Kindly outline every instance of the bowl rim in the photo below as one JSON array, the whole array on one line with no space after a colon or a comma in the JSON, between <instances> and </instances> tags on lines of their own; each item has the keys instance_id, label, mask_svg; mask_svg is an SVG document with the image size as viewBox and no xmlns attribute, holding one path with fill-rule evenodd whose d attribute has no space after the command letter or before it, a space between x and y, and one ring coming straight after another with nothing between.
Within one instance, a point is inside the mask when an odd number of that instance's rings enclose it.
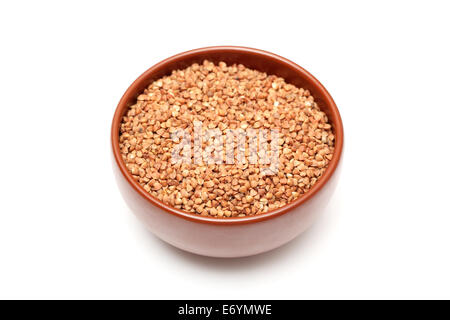
<instances>
[{"instance_id":1,"label":"bowl rim","mask_svg":"<svg viewBox=\"0 0 450 320\"><path fill-rule=\"evenodd\" d=\"M341 158L344 134L342 120L338 109L332 97L321 83L311 74L300 66L289 60L276 54L263 50L239 46L210 46L191 50L180 53L167 58L152 66L137 78L128 88L121 98L115 111L112 123L111 132L112 151L114 159L126 181L130 184L133 189L151 204L172 215L194 222L218 225L237 225L264 221L278 217L292 211L309 200L321 190L329 180L334 173ZM289 66L302 74L306 81L322 94L325 102L329 107L334 119L333 126L335 137L335 148L332 159L329 164L325 172L309 191L294 201L280 208L263 213L259 215L240 217L226 218L215 218L207 216L203 216L175 208L164 203L146 191L138 182L133 179L131 174L127 169L120 152L119 141L120 126L124 109L129 107L127 104L133 92L148 77L156 70L158 70L165 65L175 61L179 61L185 58L201 54L209 53L216 51L227 51L236 53L243 52L263 56L267 58Z\"/></svg>"}]
</instances>

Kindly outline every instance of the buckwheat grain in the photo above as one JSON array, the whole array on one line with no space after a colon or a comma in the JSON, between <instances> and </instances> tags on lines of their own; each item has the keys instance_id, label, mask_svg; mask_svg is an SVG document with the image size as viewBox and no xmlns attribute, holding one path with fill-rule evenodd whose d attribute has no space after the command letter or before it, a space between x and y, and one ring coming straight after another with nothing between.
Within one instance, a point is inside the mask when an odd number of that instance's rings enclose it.
<instances>
[{"instance_id":1,"label":"buckwheat grain","mask_svg":"<svg viewBox=\"0 0 450 320\"><path fill-rule=\"evenodd\" d=\"M286 83L282 78L247 68L242 65L231 65L221 62L216 65L206 60L201 64L194 64L186 69L173 71L170 75L153 82L138 96L135 104L130 107L121 124L119 141L123 159L131 175L149 193L167 204L179 209L201 215L222 218L262 214L285 205L308 192L324 173L333 155L334 147L334 135L327 117L321 110L308 90ZM263 175L261 170L268 165L246 163L242 164L217 164L195 163L192 151L192 163L171 163L171 153L176 143L170 137L178 129L184 129L193 134L193 121L201 121L205 129L218 129L225 137L227 129L279 129L279 169L272 175ZM204 148L212 141L202 142ZM249 157L249 152L245 149L245 156Z\"/></svg>"}]
</instances>

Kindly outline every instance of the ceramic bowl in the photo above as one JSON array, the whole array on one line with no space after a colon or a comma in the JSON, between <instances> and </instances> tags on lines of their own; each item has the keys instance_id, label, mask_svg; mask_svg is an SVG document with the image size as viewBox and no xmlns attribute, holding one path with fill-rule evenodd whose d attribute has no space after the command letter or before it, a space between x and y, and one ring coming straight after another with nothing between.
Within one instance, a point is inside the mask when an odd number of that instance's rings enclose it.
<instances>
[{"instance_id":1,"label":"ceramic bowl","mask_svg":"<svg viewBox=\"0 0 450 320\"><path fill-rule=\"evenodd\" d=\"M274 249L290 241L306 230L324 209L334 190L337 182L337 173L343 147L343 126L339 112L332 98L323 85L308 72L296 64L278 55L260 50L242 47L221 46L197 49L175 55L158 63L143 73L125 92L118 105L113 118L111 136L114 172L121 194L130 208L143 223L158 237L176 247L197 254L214 257L240 257L254 255ZM240 63L247 67L282 77L289 83L310 90L320 108L327 114L335 135L335 149L333 157L323 175L310 191L284 207L256 216L230 218L212 218L182 211L165 204L145 191L132 177L127 170L119 150L119 131L121 120L129 107L135 103L137 97L151 82L170 73L176 69L183 69L194 63L201 63L205 58L213 62L225 61L227 64Z\"/></svg>"}]
</instances>

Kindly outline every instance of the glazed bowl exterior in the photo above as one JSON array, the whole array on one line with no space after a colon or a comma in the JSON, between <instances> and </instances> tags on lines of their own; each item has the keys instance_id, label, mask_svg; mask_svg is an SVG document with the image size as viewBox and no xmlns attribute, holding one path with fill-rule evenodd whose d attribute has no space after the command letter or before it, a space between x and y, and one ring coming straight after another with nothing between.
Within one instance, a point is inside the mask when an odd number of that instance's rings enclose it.
<instances>
[{"instance_id":1,"label":"glazed bowl exterior","mask_svg":"<svg viewBox=\"0 0 450 320\"><path fill-rule=\"evenodd\" d=\"M114 173L122 196L132 211L156 236L170 244L183 250L202 255L214 257L240 257L258 254L274 249L288 242L304 232L323 211L334 191L338 178L339 167L343 146L343 127L339 112L331 96L318 80L301 67L282 57L265 51L242 47L221 46L196 49L173 56L155 65L142 74L127 90L118 104L113 120L111 135ZM256 216L229 218L212 218L182 211L165 204L145 191L132 177L127 170L120 153L119 142L119 132L121 120L129 107L135 103L138 95L153 81L170 74L173 70L186 68L194 63L200 63L206 59L216 63L223 61L228 64L241 63L247 67L282 77L289 83L309 90L322 110L327 114L335 135L335 152L324 174L310 191L284 207Z\"/></svg>"}]
</instances>

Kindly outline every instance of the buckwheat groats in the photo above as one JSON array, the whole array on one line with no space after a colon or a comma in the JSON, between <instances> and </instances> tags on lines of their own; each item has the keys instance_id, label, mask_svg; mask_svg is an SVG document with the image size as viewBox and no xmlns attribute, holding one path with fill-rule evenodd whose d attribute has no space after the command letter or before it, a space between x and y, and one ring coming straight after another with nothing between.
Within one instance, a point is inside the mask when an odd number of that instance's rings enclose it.
<instances>
[{"instance_id":1,"label":"buckwheat groats","mask_svg":"<svg viewBox=\"0 0 450 320\"><path fill-rule=\"evenodd\" d=\"M194 64L186 69L173 71L170 75L153 82L137 99L137 103L130 107L121 124L119 141L123 159L131 175L148 192L165 203L179 209L201 215L217 217L230 217L262 214L285 205L306 193L320 178L326 169L334 151L334 136L326 115L321 111L308 91L287 83L280 77L249 69L242 65L227 66L223 61L217 65L205 60L202 64ZM270 163L252 160L251 137L262 143L265 138L270 149L265 149L270 156ZM234 140L236 149L229 150L230 130L246 133L245 148ZM226 156L230 154L236 156L240 151L243 156L232 164ZM180 150L184 161L174 161L174 150ZM214 161L206 161L204 157L208 150L212 151ZM256 154L256 158L265 150L259 145ZM209 130L217 134L212 137L204 134ZM182 129L184 136L178 135ZM179 143L184 137L184 145Z\"/></svg>"}]
</instances>

